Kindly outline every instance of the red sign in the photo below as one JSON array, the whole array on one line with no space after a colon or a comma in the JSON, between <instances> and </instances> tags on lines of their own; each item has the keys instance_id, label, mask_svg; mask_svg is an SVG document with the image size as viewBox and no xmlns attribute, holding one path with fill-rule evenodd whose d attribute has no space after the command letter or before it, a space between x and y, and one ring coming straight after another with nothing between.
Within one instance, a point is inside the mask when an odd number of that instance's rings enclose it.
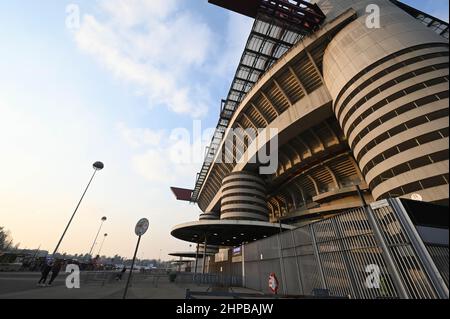
<instances>
[{"instance_id":1,"label":"red sign","mask_svg":"<svg viewBox=\"0 0 450 319\"><path fill-rule=\"evenodd\" d=\"M269 277L269 287L271 291L275 294L279 293L278 292L279 284L279 282L275 274L276 273L271 273Z\"/></svg>"}]
</instances>

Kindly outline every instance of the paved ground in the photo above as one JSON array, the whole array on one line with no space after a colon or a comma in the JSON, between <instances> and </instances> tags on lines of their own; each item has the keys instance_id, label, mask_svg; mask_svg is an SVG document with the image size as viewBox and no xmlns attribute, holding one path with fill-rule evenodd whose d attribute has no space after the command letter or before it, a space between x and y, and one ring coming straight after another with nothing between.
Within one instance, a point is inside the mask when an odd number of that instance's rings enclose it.
<instances>
[{"instance_id":1,"label":"paved ground","mask_svg":"<svg viewBox=\"0 0 450 319\"><path fill-rule=\"evenodd\" d=\"M39 273L0 273L0 299L121 299L125 288L126 280L118 282L113 280L103 285L103 281L95 281L89 280L87 283L82 280L80 289L68 289L65 285L65 274L61 274L52 287L43 288L35 286L40 277ZM200 286L193 284L184 284L170 283L166 276L162 276L157 282L151 277L143 277L135 276L137 279L129 289L127 297L130 299L185 299L186 295L186 289L197 291L206 291L209 287ZM249 292L242 289L237 290L244 292Z\"/></svg>"}]
</instances>

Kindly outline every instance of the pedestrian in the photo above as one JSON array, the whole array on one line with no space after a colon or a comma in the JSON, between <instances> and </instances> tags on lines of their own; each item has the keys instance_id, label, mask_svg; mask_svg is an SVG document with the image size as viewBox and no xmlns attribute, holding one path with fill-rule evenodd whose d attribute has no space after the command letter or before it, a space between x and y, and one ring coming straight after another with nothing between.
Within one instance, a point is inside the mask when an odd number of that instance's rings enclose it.
<instances>
[{"instance_id":1,"label":"pedestrian","mask_svg":"<svg viewBox=\"0 0 450 319\"><path fill-rule=\"evenodd\" d=\"M52 268L52 273L51 278L48 284L48 286L51 286L53 282L59 274L60 271L62 267L63 262L61 261L57 261Z\"/></svg>"},{"instance_id":2,"label":"pedestrian","mask_svg":"<svg viewBox=\"0 0 450 319\"><path fill-rule=\"evenodd\" d=\"M122 277L124 273L125 273L127 269L125 265L119 274L117 274L116 279L118 281L122 280Z\"/></svg>"},{"instance_id":3,"label":"pedestrian","mask_svg":"<svg viewBox=\"0 0 450 319\"><path fill-rule=\"evenodd\" d=\"M46 262L42 268L41 277L37 285L40 286L45 286L46 281L49 274L52 269L53 264L50 260L49 262Z\"/></svg>"}]
</instances>

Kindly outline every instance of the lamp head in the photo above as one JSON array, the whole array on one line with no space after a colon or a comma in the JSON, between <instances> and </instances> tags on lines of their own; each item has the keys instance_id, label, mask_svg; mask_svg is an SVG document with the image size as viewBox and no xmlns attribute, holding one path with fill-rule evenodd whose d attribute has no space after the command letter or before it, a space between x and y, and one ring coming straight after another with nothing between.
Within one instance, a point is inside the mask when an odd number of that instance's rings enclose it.
<instances>
[{"instance_id":1,"label":"lamp head","mask_svg":"<svg viewBox=\"0 0 450 319\"><path fill-rule=\"evenodd\" d=\"M96 161L93 165L93 168L96 170L102 170L104 168L104 164L102 162L98 161L97 163Z\"/></svg>"}]
</instances>

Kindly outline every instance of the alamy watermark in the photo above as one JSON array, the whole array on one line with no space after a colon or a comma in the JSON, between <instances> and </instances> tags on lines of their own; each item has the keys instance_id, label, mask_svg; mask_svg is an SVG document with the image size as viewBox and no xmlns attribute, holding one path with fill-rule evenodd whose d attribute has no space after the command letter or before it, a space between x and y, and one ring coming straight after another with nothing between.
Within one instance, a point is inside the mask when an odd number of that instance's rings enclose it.
<instances>
[{"instance_id":1,"label":"alamy watermark","mask_svg":"<svg viewBox=\"0 0 450 319\"><path fill-rule=\"evenodd\" d=\"M78 265L72 264L68 264L66 268L66 273L70 273L69 274L66 278L65 284L68 289L80 289L80 270Z\"/></svg>"},{"instance_id":2,"label":"alamy watermark","mask_svg":"<svg viewBox=\"0 0 450 319\"><path fill-rule=\"evenodd\" d=\"M365 283L367 288L370 289L380 289L381 285L381 273L380 268L378 265L372 264L366 267L365 271L369 274L366 278L366 282Z\"/></svg>"},{"instance_id":3,"label":"alamy watermark","mask_svg":"<svg viewBox=\"0 0 450 319\"><path fill-rule=\"evenodd\" d=\"M80 28L81 24L81 13L80 6L77 4L71 3L66 6L65 12L66 10L66 18L65 23L66 27L70 30L76 30ZM379 6L375 4L369 4L366 8L366 13L368 14L366 18L366 27L370 29L377 29L381 27L380 21L381 19L381 10Z\"/></svg>"},{"instance_id":4,"label":"alamy watermark","mask_svg":"<svg viewBox=\"0 0 450 319\"><path fill-rule=\"evenodd\" d=\"M75 4L71 3L73 4L68 4L66 7L66 14L65 25L67 29L72 30L76 30L80 29L81 25L81 11L79 5Z\"/></svg>"},{"instance_id":5,"label":"alamy watermark","mask_svg":"<svg viewBox=\"0 0 450 319\"><path fill-rule=\"evenodd\" d=\"M366 27L370 29L377 29L381 28L381 10L379 6L375 4L371 4L366 7L366 13L368 14L366 18Z\"/></svg>"},{"instance_id":6,"label":"alamy watermark","mask_svg":"<svg viewBox=\"0 0 450 319\"><path fill-rule=\"evenodd\" d=\"M278 155L279 143L278 136L279 130L275 128L261 128L257 129L251 128L244 129L240 128L231 128L224 130L218 138L216 129L210 129L202 130L201 125L201 121L194 121L192 131L185 128L173 129L169 137L170 149L170 159L172 163L179 164L201 163L205 162L224 164L259 164L260 168L260 174L265 175L277 173L278 165ZM213 143L208 143L213 139Z\"/></svg>"}]
</instances>

